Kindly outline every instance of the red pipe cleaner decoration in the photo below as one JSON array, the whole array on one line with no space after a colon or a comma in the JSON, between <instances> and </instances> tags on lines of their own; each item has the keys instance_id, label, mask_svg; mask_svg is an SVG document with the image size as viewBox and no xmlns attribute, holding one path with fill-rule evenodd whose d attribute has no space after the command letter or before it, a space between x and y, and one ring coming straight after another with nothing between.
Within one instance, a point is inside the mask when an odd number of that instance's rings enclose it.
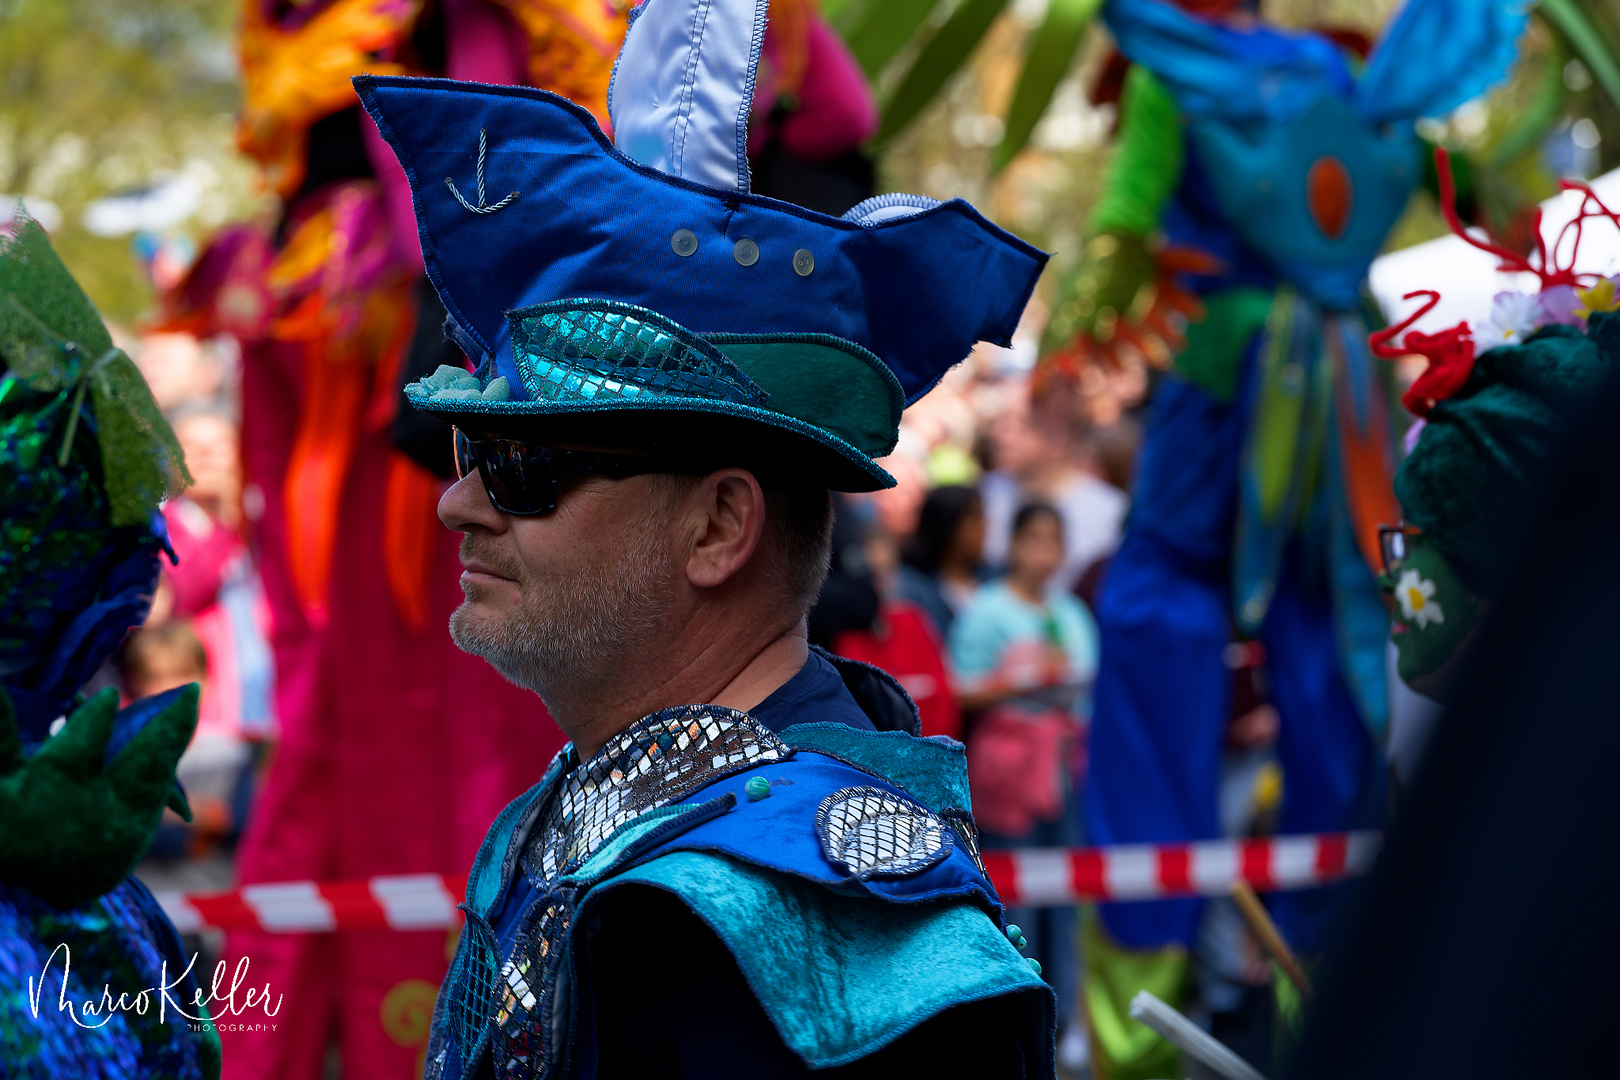
<instances>
[{"instance_id":1,"label":"red pipe cleaner decoration","mask_svg":"<svg viewBox=\"0 0 1620 1080\"><path fill-rule=\"evenodd\" d=\"M1403 405L1415 416L1426 417L1435 404L1452 396L1466 383L1474 365L1475 349L1470 327L1466 321L1434 334L1413 331L1407 332L1400 347L1391 347L1390 342L1438 304L1441 295L1433 290L1415 290L1402 297L1407 300L1421 296L1428 297L1428 302L1400 323L1369 335L1369 345L1374 354L1385 359L1397 359L1410 354L1420 354L1428 359L1428 366L1402 397Z\"/></svg>"},{"instance_id":2,"label":"red pipe cleaner decoration","mask_svg":"<svg viewBox=\"0 0 1620 1080\"><path fill-rule=\"evenodd\" d=\"M1584 197L1577 215L1561 229L1550 254L1541 233L1542 211L1538 206L1533 215L1537 249L1535 263L1506 247L1470 236L1457 214L1455 187L1449 152L1438 146L1435 151L1437 175L1440 189L1440 211L1453 233L1474 247L1501 258L1500 271L1533 273L1540 279L1542 290L1559 285L1577 286L1597 280L1601 276L1593 273L1579 273L1574 270L1585 221L1592 218L1604 218L1620 228L1620 215L1608 208L1585 182L1561 180L1561 189L1581 191ZM1567 265L1560 265L1557 255L1573 230Z\"/></svg>"},{"instance_id":3,"label":"red pipe cleaner decoration","mask_svg":"<svg viewBox=\"0 0 1620 1080\"><path fill-rule=\"evenodd\" d=\"M1536 245L1535 261L1496 243L1469 235L1457 212L1455 185L1448 151L1437 146L1435 154L1442 215L1452 231L1470 245L1500 258L1499 271L1536 274L1543 290L1558 286L1576 287L1599 280L1601 275L1574 271L1586 220L1600 217L1620 228L1620 214L1610 209L1585 182L1561 180L1561 188L1584 193L1577 215L1561 229L1550 253L1541 234L1542 211L1538 206L1534 215ZM1467 321L1433 334L1408 331L1398 348L1389 343L1437 305L1441 296L1435 290L1415 290L1402 298L1428 297L1428 303L1400 323L1369 335L1369 346L1375 355L1392 360L1414 353L1428 358L1428 366L1402 397L1403 404L1415 416L1426 417L1435 404L1452 396L1465 384L1474 366L1475 346ZM1567 263L1561 265L1557 256L1567 238L1571 238Z\"/></svg>"}]
</instances>

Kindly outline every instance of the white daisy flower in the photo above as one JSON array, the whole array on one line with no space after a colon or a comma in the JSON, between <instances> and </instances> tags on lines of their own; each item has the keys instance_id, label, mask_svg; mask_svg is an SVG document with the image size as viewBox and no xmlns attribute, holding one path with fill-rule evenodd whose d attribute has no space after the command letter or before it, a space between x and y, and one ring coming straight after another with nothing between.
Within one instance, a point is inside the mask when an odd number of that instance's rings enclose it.
<instances>
[{"instance_id":1,"label":"white daisy flower","mask_svg":"<svg viewBox=\"0 0 1620 1080\"><path fill-rule=\"evenodd\" d=\"M1418 629L1423 629L1431 623L1444 624L1444 615L1440 604L1433 599L1436 589L1435 582L1421 577L1416 570L1408 569L1403 572L1396 587L1395 593L1406 621L1415 622Z\"/></svg>"},{"instance_id":2,"label":"white daisy flower","mask_svg":"<svg viewBox=\"0 0 1620 1080\"><path fill-rule=\"evenodd\" d=\"M1477 339L1480 351L1500 345L1518 344L1547 321L1539 296L1509 291L1505 291L1495 295L1487 322Z\"/></svg>"}]
</instances>

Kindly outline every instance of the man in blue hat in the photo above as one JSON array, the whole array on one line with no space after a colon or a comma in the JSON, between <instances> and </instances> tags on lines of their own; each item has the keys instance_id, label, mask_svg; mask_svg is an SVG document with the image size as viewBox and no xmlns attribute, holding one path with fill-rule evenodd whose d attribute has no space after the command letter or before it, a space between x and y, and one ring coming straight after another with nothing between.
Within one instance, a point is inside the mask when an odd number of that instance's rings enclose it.
<instances>
[{"instance_id":1,"label":"man in blue hat","mask_svg":"<svg viewBox=\"0 0 1620 1080\"><path fill-rule=\"evenodd\" d=\"M413 404L454 424L459 479L439 508L462 541L464 603L451 620L455 641L540 696L571 741L538 784L496 820L471 872L458 954L438 998L427 1056L428 1077L914 1075L1051 1076L1053 1000L1008 924L978 855L961 745L919 737L916 709L893 678L808 647L804 619L828 569L832 490L868 491L894 484L875 459L893 450L901 412L982 339L1006 345L1046 258L960 203L884 195L836 219L749 194L745 136L767 0L651 0L635 12L609 95L614 141L579 107L546 92L400 78L358 78L359 93L411 177L425 262L448 312L446 331L476 363L477 372L447 367L406 389Z\"/></svg>"}]
</instances>

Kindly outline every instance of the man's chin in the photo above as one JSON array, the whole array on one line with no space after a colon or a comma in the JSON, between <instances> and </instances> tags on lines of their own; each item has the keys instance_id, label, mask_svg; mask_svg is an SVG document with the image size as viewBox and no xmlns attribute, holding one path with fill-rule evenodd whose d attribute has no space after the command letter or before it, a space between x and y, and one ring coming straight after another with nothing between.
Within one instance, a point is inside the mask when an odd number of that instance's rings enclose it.
<instances>
[{"instance_id":1,"label":"man's chin","mask_svg":"<svg viewBox=\"0 0 1620 1080\"><path fill-rule=\"evenodd\" d=\"M484 655L488 647L486 643L494 622L487 607L476 600L469 598L456 608L451 615L449 626L451 636L456 645L464 651L476 655Z\"/></svg>"}]
</instances>

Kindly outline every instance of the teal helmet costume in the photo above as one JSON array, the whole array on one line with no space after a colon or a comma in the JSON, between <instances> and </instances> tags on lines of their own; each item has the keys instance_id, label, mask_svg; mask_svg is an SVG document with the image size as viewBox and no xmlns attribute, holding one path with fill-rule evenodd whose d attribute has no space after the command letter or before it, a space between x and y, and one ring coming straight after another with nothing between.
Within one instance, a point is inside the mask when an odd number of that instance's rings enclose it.
<instances>
[{"instance_id":1,"label":"teal helmet costume","mask_svg":"<svg viewBox=\"0 0 1620 1080\"><path fill-rule=\"evenodd\" d=\"M446 331L477 369L444 368L406 389L411 403L472 433L567 446L646 450L683 466L743 466L770 484L864 492L895 483L876 461L894 448L901 412L982 340L1007 345L1046 258L960 202L881 195L837 219L748 193L746 131L768 0L650 0L634 11L609 94L612 142L584 110L541 90L361 76L356 89L410 178L425 264L447 310ZM471 870L459 951L438 997L427 1054L430 1079L580 1077L662 1068L686 1075L786 1074L885 1061L946 1073L988 1054L998 1075L1052 1076L1055 1015L1050 991L1024 957L979 858L961 744L918 737L917 710L898 683L878 670L815 652L789 686L748 712L681 702L632 723L587 761L567 747L542 780L497 819ZM624 986L669 988L651 1010L614 997ZM614 950L629 947L633 978L616 983ZM624 1058L630 1041L672 1061Z\"/></svg>"},{"instance_id":2,"label":"teal helmet costume","mask_svg":"<svg viewBox=\"0 0 1620 1080\"><path fill-rule=\"evenodd\" d=\"M152 842L164 804L190 816L173 770L196 725L198 692L194 684L120 707L111 687L87 699L80 690L133 625L144 622L168 543L157 504L188 482L179 448L132 361L112 345L106 329L36 223L19 215L10 238L0 238L0 645L0 1056L10 1077L217 1077L220 1063L217 1035L192 1030L175 1010L115 1011L78 1022L56 1006L61 993L76 1005L99 1000L102 985L130 995L171 982L187 968L174 930L148 891L128 875ZM170 991L192 1018L209 1016L192 1001L197 982L187 976ZM32 979L44 1004L34 1012L27 986Z\"/></svg>"},{"instance_id":3,"label":"teal helmet costume","mask_svg":"<svg viewBox=\"0 0 1620 1080\"><path fill-rule=\"evenodd\" d=\"M894 483L874 460L893 449L901 408L922 395L980 340L1007 345L1047 256L991 224L965 203L902 195L877 196L836 219L749 193L745 133L764 20L764 4L730 3L684 29L662 0L637 8L608 93L615 134L611 143L587 111L544 91L419 79L359 77L355 86L411 180L425 265L448 310L447 330L478 366L476 376L449 367L406 389L411 404L477 430L599 443L662 444L841 490L873 490Z\"/></svg>"}]
</instances>

